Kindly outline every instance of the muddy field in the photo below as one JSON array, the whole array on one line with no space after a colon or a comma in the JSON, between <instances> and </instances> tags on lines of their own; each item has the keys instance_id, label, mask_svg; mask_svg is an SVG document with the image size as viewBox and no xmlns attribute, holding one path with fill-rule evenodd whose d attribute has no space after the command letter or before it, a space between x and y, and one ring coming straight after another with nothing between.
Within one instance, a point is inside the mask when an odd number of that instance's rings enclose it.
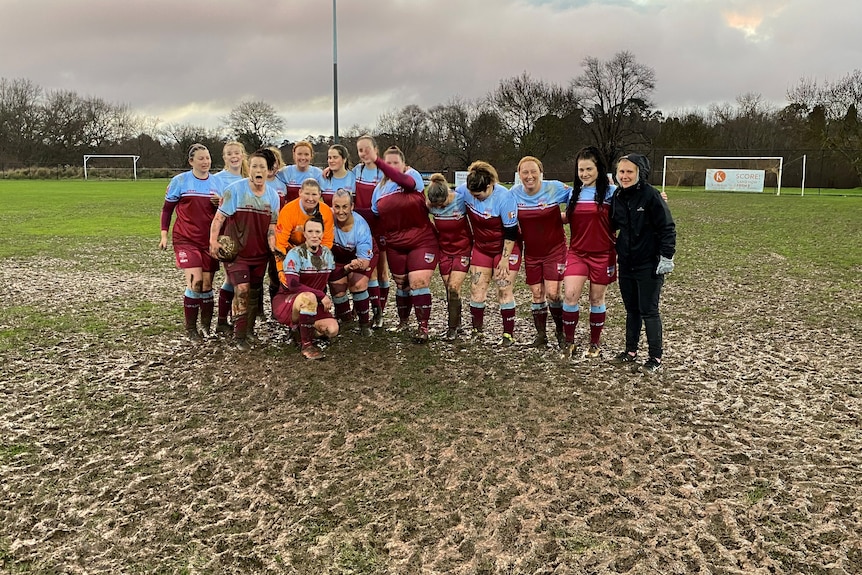
<instances>
[{"instance_id":1,"label":"muddy field","mask_svg":"<svg viewBox=\"0 0 862 575\"><path fill-rule=\"evenodd\" d=\"M272 324L261 327L264 342L242 354L220 339L192 347L181 337L181 279L168 258L126 255L128 267L146 272L92 274L117 254L117 246L104 246L79 262L7 260L0 266L1 330L19 329L38 312L47 316L20 344L4 348L0 368L0 569L12 573L556 573L820 573L833 575L862 573L862 361L861 288L824 302L830 275L821 276L817 292L778 258L760 255L772 271L746 284L722 272L674 272L665 289L666 370L661 377L635 376L601 361L563 362L553 350L500 350L493 343L434 341L419 348L400 335L378 332L369 341L349 332L333 343L324 362L305 362ZM622 344L622 307L612 286L605 340L613 352ZM516 336L523 342L532 337L527 305L521 305ZM490 332L499 334L496 306L489 306ZM443 306L437 298L433 315L442 329Z\"/></svg>"}]
</instances>

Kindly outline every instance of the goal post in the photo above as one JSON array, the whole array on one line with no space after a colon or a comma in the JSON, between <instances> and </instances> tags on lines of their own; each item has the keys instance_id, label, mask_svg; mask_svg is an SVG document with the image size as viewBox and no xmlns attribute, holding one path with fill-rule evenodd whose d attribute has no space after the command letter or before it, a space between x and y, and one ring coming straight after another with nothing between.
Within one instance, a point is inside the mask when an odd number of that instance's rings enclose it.
<instances>
[{"instance_id":1,"label":"goal post","mask_svg":"<svg viewBox=\"0 0 862 575\"><path fill-rule=\"evenodd\" d=\"M84 179L88 180L88 163L91 158L128 158L132 160L132 165L133 179L137 181L137 163L140 158L138 155L122 155L100 154L83 155L83 167Z\"/></svg>"},{"instance_id":2,"label":"goal post","mask_svg":"<svg viewBox=\"0 0 862 575\"><path fill-rule=\"evenodd\" d=\"M761 175L764 171L761 162L774 162L773 166L777 163L776 167L769 167L768 171L776 174L776 195L781 195L782 175L784 164L784 156L701 156L669 155L664 156L662 178L662 191L664 191L667 184L668 166L668 160L685 160L690 161L689 169L680 171L692 175L697 174L698 180L702 172L704 179L704 187L706 187L705 179L708 170L716 168L727 171L732 170L727 164L737 164L745 162L749 165L753 163L755 167L747 171L761 170ZM698 163L698 168L692 167ZM713 161L713 165L708 164Z\"/></svg>"}]
</instances>

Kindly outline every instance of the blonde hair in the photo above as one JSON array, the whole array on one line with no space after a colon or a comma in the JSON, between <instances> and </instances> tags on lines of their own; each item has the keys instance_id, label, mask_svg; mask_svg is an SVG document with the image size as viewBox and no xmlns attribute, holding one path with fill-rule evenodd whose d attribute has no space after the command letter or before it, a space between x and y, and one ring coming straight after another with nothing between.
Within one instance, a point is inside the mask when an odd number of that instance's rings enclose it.
<instances>
[{"instance_id":1,"label":"blonde hair","mask_svg":"<svg viewBox=\"0 0 862 575\"><path fill-rule=\"evenodd\" d=\"M225 143L222 150L222 157L224 160L225 154L225 150L232 146L239 147L242 155L241 172L242 177L246 178L249 177L249 173L248 154L243 144L238 141L233 140Z\"/></svg>"},{"instance_id":2,"label":"blonde hair","mask_svg":"<svg viewBox=\"0 0 862 575\"><path fill-rule=\"evenodd\" d=\"M518 171L520 171L521 165L525 163L530 161L535 162L539 170L542 174L544 172L542 162L537 158L533 156L525 156L519 161L518 166Z\"/></svg>"}]
</instances>

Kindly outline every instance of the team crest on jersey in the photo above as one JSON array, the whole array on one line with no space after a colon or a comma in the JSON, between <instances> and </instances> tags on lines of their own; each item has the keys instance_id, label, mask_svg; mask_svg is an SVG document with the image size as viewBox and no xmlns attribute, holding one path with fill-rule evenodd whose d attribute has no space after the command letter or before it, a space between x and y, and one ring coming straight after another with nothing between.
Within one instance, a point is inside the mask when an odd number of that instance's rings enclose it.
<instances>
[{"instance_id":1,"label":"team crest on jersey","mask_svg":"<svg viewBox=\"0 0 862 575\"><path fill-rule=\"evenodd\" d=\"M431 253L425 253L424 255L424 259L426 263L431 263L433 262L435 258L435 254Z\"/></svg>"},{"instance_id":2,"label":"team crest on jersey","mask_svg":"<svg viewBox=\"0 0 862 575\"><path fill-rule=\"evenodd\" d=\"M287 265L288 269L292 271L295 271L296 267L295 262L292 260L288 260Z\"/></svg>"},{"instance_id":3,"label":"team crest on jersey","mask_svg":"<svg viewBox=\"0 0 862 575\"><path fill-rule=\"evenodd\" d=\"M366 253L366 258L364 259L372 259L373 255L373 251L372 249L368 249Z\"/></svg>"},{"instance_id":4,"label":"team crest on jersey","mask_svg":"<svg viewBox=\"0 0 862 575\"><path fill-rule=\"evenodd\" d=\"M566 266L565 263L558 263L557 266L557 270L558 274L564 274Z\"/></svg>"},{"instance_id":5,"label":"team crest on jersey","mask_svg":"<svg viewBox=\"0 0 862 575\"><path fill-rule=\"evenodd\" d=\"M468 256L461 256L460 260L461 266L466 268L470 266L470 257Z\"/></svg>"},{"instance_id":6,"label":"team crest on jersey","mask_svg":"<svg viewBox=\"0 0 862 575\"><path fill-rule=\"evenodd\" d=\"M516 212L512 211L511 210L508 214L509 221L510 220L514 220L516 216Z\"/></svg>"},{"instance_id":7,"label":"team crest on jersey","mask_svg":"<svg viewBox=\"0 0 862 575\"><path fill-rule=\"evenodd\" d=\"M508 260L510 265L517 265L519 261L519 254L510 254Z\"/></svg>"}]
</instances>

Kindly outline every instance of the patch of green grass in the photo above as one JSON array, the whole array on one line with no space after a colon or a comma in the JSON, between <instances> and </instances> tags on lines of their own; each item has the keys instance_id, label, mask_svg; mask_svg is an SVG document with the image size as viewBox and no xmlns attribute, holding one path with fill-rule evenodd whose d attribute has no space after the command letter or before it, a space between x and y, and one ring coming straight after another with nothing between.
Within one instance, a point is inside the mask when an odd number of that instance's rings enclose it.
<instances>
[{"instance_id":1,"label":"patch of green grass","mask_svg":"<svg viewBox=\"0 0 862 575\"><path fill-rule=\"evenodd\" d=\"M19 444L8 444L6 445L0 444L0 464L4 464L16 457L23 454L28 454L32 451L30 446ZM0 551L2 551L1 547ZM1 557L0 561L2 561Z\"/></svg>"},{"instance_id":2,"label":"patch of green grass","mask_svg":"<svg viewBox=\"0 0 862 575\"><path fill-rule=\"evenodd\" d=\"M337 556L338 566L346 572L358 575L378 573L384 565L384 557L374 547L366 545L362 543L352 543L348 542L340 545L338 549Z\"/></svg>"},{"instance_id":3,"label":"patch of green grass","mask_svg":"<svg viewBox=\"0 0 862 575\"><path fill-rule=\"evenodd\" d=\"M98 245L105 239L124 237L148 238L156 243L159 235L159 221L167 180L97 182L91 181L66 181L2 180L0 184L0 199L14 198L14 202L5 200L0 216L0 257L26 257L48 254L64 257L74 254L74 239Z\"/></svg>"}]
</instances>

